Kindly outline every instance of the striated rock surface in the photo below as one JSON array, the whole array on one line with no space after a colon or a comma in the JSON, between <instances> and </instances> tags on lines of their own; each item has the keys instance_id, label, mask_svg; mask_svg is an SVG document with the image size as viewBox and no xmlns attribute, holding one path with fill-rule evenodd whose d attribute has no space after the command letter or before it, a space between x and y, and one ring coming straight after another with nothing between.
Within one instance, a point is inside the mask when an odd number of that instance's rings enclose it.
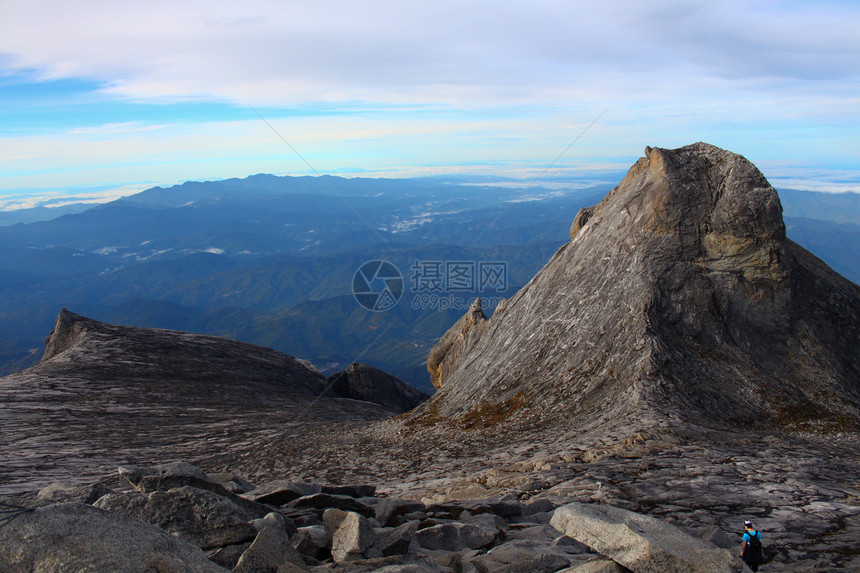
<instances>
[{"instance_id":1,"label":"striated rock surface","mask_svg":"<svg viewBox=\"0 0 860 573\"><path fill-rule=\"evenodd\" d=\"M378 405L324 395L327 383L321 374L285 353L212 336L164 330L105 324L62 310L47 341L44 357L35 367L0 379L0 468L0 493L37 490L54 481L70 479L81 480L109 475L117 465L184 458L211 465L230 461L231 467L241 467L240 461L269 445L311 434L331 425L340 429L348 424L391 416L396 412ZM165 476L143 477L143 481L173 479Z\"/></svg>"},{"instance_id":2,"label":"striated rock surface","mask_svg":"<svg viewBox=\"0 0 860 573\"><path fill-rule=\"evenodd\" d=\"M385 372L366 364L358 363L352 363L347 370L332 374L327 380L331 392L338 397L360 400L375 403L381 405L399 413L409 411L428 399L428 395Z\"/></svg>"},{"instance_id":3,"label":"striated rock surface","mask_svg":"<svg viewBox=\"0 0 860 573\"><path fill-rule=\"evenodd\" d=\"M444 334L436 345L430 351L427 364L432 384L437 389L441 388L448 375L461 356L467 351L473 347L480 337L487 319L482 309L481 299L477 298L472 304L466 314L462 317Z\"/></svg>"},{"instance_id":4,"label":"striated rock surface","mask_svg":"<svg viewBox=\"0 0 860 573\"><path fill-rule=\"evenodd\" d=\"M600 424L659 426L688 421L775 428L857 429L860 425L860 287L830 270L814 256L786 238L778 194L754 165L740 156L701 142L675 150L648 148L619 185L597 205L579 212L571 229L572 238L520 292L500 305L488 321L475 306L446 333L429 355L428 367L440 392L410 415L414 422L445 420L464 428L490 427L499 423L587 428Z\"/></svg>"}]
</instances>

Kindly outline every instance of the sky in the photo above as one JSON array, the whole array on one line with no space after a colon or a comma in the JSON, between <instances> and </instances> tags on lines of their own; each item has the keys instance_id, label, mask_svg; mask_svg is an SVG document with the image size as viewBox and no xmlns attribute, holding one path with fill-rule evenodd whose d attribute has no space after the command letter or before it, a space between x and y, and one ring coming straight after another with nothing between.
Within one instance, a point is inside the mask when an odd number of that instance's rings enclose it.
<instances>
[{"instance_id":1,"label":"sky","mask_svg":"<svg viewBox=\"0 0 860 573\"><path fill-rule=\"evenodd\" d=\"M245 176L257 173L366 176L493 175L522 178L575 176L629 167L647 145L672 148L703 140L739 153L756 163L773 185L822 191L860 191L860 3L853 1L788 2L663 0L486 2L482 1L259 1L0 0L0 209L103 200L157 185Z\"/></svg>"}]
</instances>

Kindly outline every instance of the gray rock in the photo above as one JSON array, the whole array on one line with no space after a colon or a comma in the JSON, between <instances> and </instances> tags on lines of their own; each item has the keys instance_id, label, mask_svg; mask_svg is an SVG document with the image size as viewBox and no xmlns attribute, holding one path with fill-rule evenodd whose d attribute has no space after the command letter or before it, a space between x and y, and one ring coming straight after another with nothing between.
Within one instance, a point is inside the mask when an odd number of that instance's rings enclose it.
<instances>
[{"instance_id":1,"label":"gray rock","mask_svg":"<svg viewBox=\"0 0 860 573\"><path fill-rule=\"evenodd\" d=\"M214 573L227 571L207 559L200 549L156 527L127 516L75 502L44 506L19 515L0 528L0 571L7 573L31 573L35 571L107 571L121 573L186 573L190 571L201 573Z\"/></svg>"},{"instance_id":2,"label":"gray rock","mask_svg":"<svg viewBox=\"0 0 860 573\"><path fill-rule=\"evenodd\" d=\"M364 484L344 484L342 485L325 485L321 486L321 492L329 494L350 496L357 499L366 497L370 498L376 494L376 486Z\"/></svg>"},{"instance_id":3,"label":"gray rock","mask_svg":"<svg viewBox=\"0 0 860 573\"><path fill-rule=\"evenodd\" d=\"M204 549L209 549L253 540L258 531L248 522L255 517L227 499L209 491L186 486L166 491L156 491L146 494L109 494L99 499L94 506L98 508L126 515L156 526Z\"/></svg>"},{"instance_id":4,"label":"gray rock","mask_svg":"<svg viewBox=\"0 0 860 573\"><path fill-rule=\"evenodd\" d=\"M165 490L187 486L214 491L219 494L223 488L219 483L209 478L202 469L187 462L174 462L151 467L121 466L117 470L120 476L130 483L135 489L142 493L149 493L160 490Z\"/></svg>"},{"instance_id":5,"label":"gray rock","mask_svg":"<svg viewBox=\"0 0 860 573\"><path fill-rule=\"evenodd\" d=\"M271 510L260 503L256 503L229 491L221 484L207 476L203 470L186 462L174 462L150 467L122 466L118 468L118 473L137 490L142 493L149 493L184 487L189 487L209 491L227 499L258 517L262 517Z\"/></svg>"},{"instance_id":6,"label":"gray rock","mask_svg":"<svg viewBox=\"0 0 860 573\"><path fill-rule=\"evenodd\" d=\"M206 554L209 560L221 566L231 570L235 567L242 554L249 548L252 543L251 541L240 544L223 546L216 549L209 550Z\"/></svg>"},{"instance_id":7,"label":"gray rock","mask_svg":"<svg viewBox=\"0 0 860 573\"><path fill-rule=\"evenodd\" d=\"M317 484L292 482L285 480L275 480L243 494L242 497L255 502L280 506L287 504L292 501L301 497L320 493L322 490L321 486Z\"/></svg>"},{"instance_id":8,"label":"gray rock","mask_svg":"<svg viewBox=\"0 0 860 573\"><path fill-rule=\"evenodd\" d=\"M570 565L570 558L565 554L547 546L541 546L533 542L525 540L516 540L493 547L485 554L471 560L471 562L479 572L484 573L496 572L505 573L551 573Z\"/></svg>"},{"instance_id":9,"label":"gray rock","mask_svg":"<svg viewBox=\"0 0 860 573\"><path fill-rule=\"evenodd\" d=\"M860 287L826 268L819 260L786 238L778 194L754 165L740 156L701 142L677 149L649 148L618 186L590 211L581 214L573 236L522 290L497 308L488 320L478 308L469 309L429 353L428 366L434 386L443 390L408 415L405 424L420 428L442 423L466 429L568 426L591 428L600 423L619 428L677 421L777 428L825 427L837 431L859 427L860 411L857 383L860 363ZM820 392L820 380L827 380L827 392Z\"/></svg>"},{"instance_id":10,"label":"gray rock","mask_svg":"<svg viewBox=\"0 0 860 573\"><path fill-rule=\"evenodd\" d=\"M387 526L393 517L414 512L423 512L425 509L425 505L419 501L404 500L397 498L382 498L374 507L374 515L378 522L383 526Z\"/></svg>"},{"instance_id":11,"label":"gray rock","mask_svg":"<svg viewBox=\"0 0 860 573\"><path fill-rule=\"evenodd\" d=\"M418 528L418 522L412 521L393 528L375 528L376 540L376 545L384 556L389 556L409 553L415 541L415 534Z\"/></svg>"},{"instance_id":12,"label":"gray rock","mask_svg":"<svg viewBox=\"0 0 860 573\"><path fill-rule=\"evenodd\" d=\"M470 500L461 503L462 507L473 514L490 513L507 518L519 516L523 513L524 505L516 500L490 498L488 499Z\"/></svg>"},{"instance_id":13,"label":"gray rock","mask_svg":"<svg viewBox=\"0 0 860 573\"><path fill-rule=\"evenodd\" d=\"M652 517L609 506L590 504L572 503L556 509L551 524L557 529L637 573L734 573L742 571L743 563L728 551L690 536L679 528Z\"/></svg>"},{"instance_id":14,"label":"gray rock","mask_svg":"<svg viewBox=\"0 0 860 573\"><path fill-rule=\"evenodd\" d=\"M428 395L395 377L383 371L368 365L360 363L352 363L347 370L332 375L328 378L327 382L334 394L340 397L366 401L378 404L398 413L409 411L428 399Z\"/></svg>"},{"instance_id":15,"label":"gray rock","mask_svg":"<svg viewBox=\"0 0 860 573\"><path fill-rule=\"evenodd\" d=\"M333 508L351 512L355 512L367 517L371 517L375 516L375 512L373 508L364 504L349 496L337 495L319 493L312 495L304 496L296 499L287 504L288 508L305 507L311 507L321 509Z\"/></svg>"},{"instance_id":16,"label":"gray rock","mask_svg":"<svg viewBox=\"0 0 860 573\"><path fill-rule=\"evenodd\" d=\"M331 541L323 525L315 525L313 526L300 527L295 535L291 537L291 545L301 554L320 560L324 559L330 556Z\"/></svg>"},{"instance_id":17,"label":"gray rock","mask_svg":"<svg viewBox=\"0 0 860 573\"><path fill-rule=\"evenodd\" d=\"M718 547L731 550L739 547L742 541L740 536L730 534L715 525L710 525L703 528L699 533L700 537L704 540Z\"/></svg>"},{"instance_id":18,"label":"gray rock","mask_svg":"<svg viewBox=\"0 0 860 573\"><path fill-rule=\"evenodd\" d=\"M603 557L596 557L585 562L560 571L559 573L630 573L632 571L610 559Z\"/></svg>"},{"instance_id":19,"label":"gray rock","mask_svg":"<svg viewBox=\"0 0 860 573\"><path fill-rule=\"evenodd\" d=\"M482 525L459 523L458 522L441 524L418 530L415 537L422 548L433 550L458 551L465 549L477 549L486 547L495 541L498 537L498 531L495 527L489 528Z\"/></svg>"},{"instance_id":20,"label":"gray rock","mask_svg":"<svg viewBox=\"0 0 860 573\"><path fill-rule=\"evenodd\" d=\"M367 518L354 512L343 512L331 509L326 511L323 518L326 523L327 533L331 531L332 545L332 556L335 562L339 563L347 560L352 556L364 556L375 545L375 531ZM366 555L368 557L383 556L378 550ZM329 530L330 524L333 530Z\"/></svg>"},{"instance_id":21,"label":"gray rock","mask_svg":"<svg viewBox=\"0 0 860 573\"><path fill-rule=\"evenodd\" d=\"M291 545L288 537L282 528L275 526L263 528L257 535L253 542L243 554L233 569L233 573L277 573L282 565L289 564L305 569L305 564L298 552Z\"/></svg>"},{"instance_id":22,"label":"gray rock","mask_svg":"<svg viewBox=\"0 0 860 573\"><path fill-rule=\"evenodd\" d=\"M473 347L479 338L488 319L482 310L481 298L477 298L465 315L461 318L442 336L437 344L430 351L427 365L433 386L438 389L446 382L449 373L457 363L461 355Z\"/></svg>"},{"instance_id":23,"label":"gray rock","mask_svg":"<svg viewBox=\"0 0 860 573\"><path fill-rule=\"evenodd\" d=\"M47 486L38 492L37 498L40 502L53 503L61 503L74 501L87 504L92 504L105 494L112 493L110 489L100 484L71 486L60 482L56 482Z\"/></svg>"},{"instance_id":24,"label":"gray rock","mask_svg":"<svg viewBox=\"0 0 860 573\"><path fill-rule=\"evenodd\" d=\"M555 504L551 501L545 498L541 498L533 501L525 506L522 510L521 515L525 517L539 513L550 512L555 508Z\"/></svg>"},{"instance_id":25,"label":"gray rock","mask_svg":"<svg viewBox=\"0 0 860 573\"><path fill-rule=\"evenodd\" d=\"M210 479L220 484L226 489L232 493L237 494L241 494L249 492L255 489L255 486L238 475L226 472L225 472L207 474Z\"/></svg>"}]
</instances>

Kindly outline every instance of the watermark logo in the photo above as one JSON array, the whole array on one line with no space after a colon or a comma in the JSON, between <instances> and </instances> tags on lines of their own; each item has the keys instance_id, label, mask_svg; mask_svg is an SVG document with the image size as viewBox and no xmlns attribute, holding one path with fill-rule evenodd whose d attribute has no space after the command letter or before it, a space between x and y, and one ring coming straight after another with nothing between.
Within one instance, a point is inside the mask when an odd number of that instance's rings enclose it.
<instances>
[{"instance_id":1,"label":"watermark logo","mask_svg":"<svg viewBox=\"0 0 860 573\"><path fill-rule=\"evenodd\" d=\"M410 289L412 296L411 307L416 310L434 309L439 310L464 310L469 308L471 296L480 293L486 302L490 302L484 295L507 292L508 286L507 262L502 261L428 260L415 260L410 267ZM385 311L395 306L402 296L404 289L404 280L398 268L386 261L374 260L363 264L355 273L352 288L354 296L361 306L371 311ZM493 307L504 298L496 296L486 307Z\"/></svg>"},{"instance_id":2,"label":"watermark logo","mask_svg":"<svg viewBox=\"0 0 860 573\"><path fill-rule=\"evenodd\" d=\"M360 305L366 309L376 312L386 311L395 306L402 296L404 288L403 278L397 267L387 261L379 260L364 262L356 271L353 278L352 287L353 296Z\"/></svg>"}]
</instances>

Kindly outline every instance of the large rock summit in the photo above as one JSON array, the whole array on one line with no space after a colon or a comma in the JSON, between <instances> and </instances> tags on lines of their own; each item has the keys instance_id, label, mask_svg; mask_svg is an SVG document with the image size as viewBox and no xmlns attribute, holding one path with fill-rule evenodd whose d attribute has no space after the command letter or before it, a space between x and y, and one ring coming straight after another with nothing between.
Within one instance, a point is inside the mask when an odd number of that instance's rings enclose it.
<instances>
[{"instance_id":1,"label":"large rock summit","mask_svg":"<svg viewBox=\"0 0 860 573\"><path fill-rule=\"evenodd\" d=\"M672 150L648 147L624 178L598 205L581 210L572 222L571 238L524 288L497 308L491 319L484 318L478 303L444 336L430 354L429 369L440 392L412 415L412 421L447 420L463 427L486 427L497 423L572 424L583 429L608 422L658 424L686 421L791 428L856 428L860 419L860 287L832 271L814 256L786 238L778 194L754 164L738 155L702 142Z\"/></svg>"},{"instance_id":2,"label":"large rock summit","mask_svg":"<svg viewBox=\"0 0 860 573\"><path fill-rule=\"evenodd\" d=\"M213 465L232 459L236 466L253 459L255 472L265 463L275 468L286 463L275 451L288 441L312 449L315 436L330 430L339 431L350 424L392 416L422 399L422 394L383 372L363 370L359 379L335 388L312 365L281 352L228 339L194 333L107 324L62 309L39 363L26 370L0 379L0 458L8 461L0 466L0 494L29 490L72 475L85 480L104 475L119 463L137 463L151 459L188 459Z\"/></svg>"}]
</instances>

